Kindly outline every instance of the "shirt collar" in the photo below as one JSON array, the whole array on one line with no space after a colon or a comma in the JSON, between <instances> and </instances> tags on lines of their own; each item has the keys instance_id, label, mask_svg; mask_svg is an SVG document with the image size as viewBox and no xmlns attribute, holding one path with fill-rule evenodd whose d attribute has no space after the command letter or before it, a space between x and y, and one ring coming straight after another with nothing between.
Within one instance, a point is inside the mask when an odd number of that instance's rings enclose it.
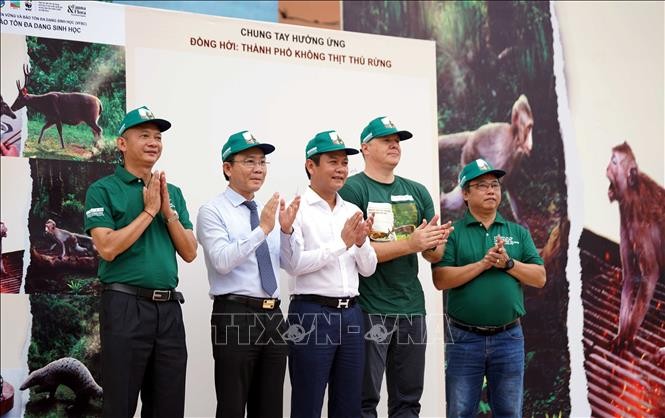
<instances>
[{"instance_id":1,"label":"shirt collar","mask_svg":"<svg viewBox=\"0 0 665 418\"><path fill-rule=\"evenodd\" d=\"M119 177L123 182L128 184L136 181L140 179L139 178L127 171L124 166L120 165L118 165L115 171L115 175Z\"/></svg>"},{"instance_id":2,"label":"shirt collar","mask_svg":"<svg viewBox=\"0 0 665 418\"><path fill-rule=\"evenodd\" d=\"M320 195L317 194L312 188L308 186L303 195L303 199L311 206L318 204L325 205L325 207L329 207L328 203L323 200ZM338 193L336 193L335 208L341 207L344 203L344 201Z\"/></svg>"},{"instance_id":3,"label":"shirt collar","mask_svg":"<svg viewBox=\"0 0 665 418\"><path fill-rule=\"evenodd\" d=\"M227 187L227 188L224 193L227 198L231 203L234 207L237 207L244 203L247 199L243 196L234 190L230 187Z\"/></svg>"},{"instance_id":4,"label":"shirt collar","mask_svg":"<svg viewBox=\"0 0 665 418\"><path fill-rule=\"evenodd\" d=\"M468 226L471 224L480 224L480 221L479 221L472 215L468 209L466 211L463 219L464 225ZM507 222L497 210L495 218L494 223L499 224L504 224Z\"/></svg>"}]
</instances>

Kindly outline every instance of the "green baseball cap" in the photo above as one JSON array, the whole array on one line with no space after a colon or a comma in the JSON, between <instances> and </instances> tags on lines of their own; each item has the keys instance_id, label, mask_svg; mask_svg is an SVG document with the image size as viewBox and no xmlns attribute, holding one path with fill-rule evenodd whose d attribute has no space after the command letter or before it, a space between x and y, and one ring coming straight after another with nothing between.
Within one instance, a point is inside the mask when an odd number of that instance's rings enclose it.
<instances>
[{"instance_id":1,"label":"green baseball cap","mask_svg":"<svg viewBox=\"0 0 665 418\"><path fill-rule=\"evenodd\" d=\"M142 106L128 112L123 119L118 131L118 135L120 136L128 129L137 125L150 122L156 124L161 133L167 130L172 126L170 122L164 119L156 118L152 111L147 106Z\"/></svg>"},{"instance_id":2,"label":"green baseball cap","mask_svg":"<svg viewBox=\"0 0 665 418\"><path fill-rule=\"evenodd\" d=\"M470 163L465 166L461 171L459 175L459 184L462 189L468 182L476 178L486 174L495 174L498 179L503 176L507 173L505 171L498 169L494 169L486 160L482 159L476 159Z\"/></svg>"},{"instance_id":3,"label":"green baseball cap","mask_svg":"<svg viewBox=\"0 0 665 418\"><path fill-rule=\"evenodd\" d=\"M273 145L265 143L261 143L255 138L253 134L246 130L244 130L231 135L223 146L222 148L221 155L223 161L227 161L232 155L250 148L256 147L262 150L266 155L271 153L276 149Z\"/></svg>"},{"instance_id":4,"label":"green baseball cap","mask_svg":"<svg viewBox=\"0 0 665 418\"><path fill-rule=\"evenodd\" d=\"M306 159L308 159L315 155L335 151L343 150L348 155L358 154L359 152L357 149L344 147L346 146L337 132L333 130L334 131L326 131L316 134L314 138L309 141L306 146Z\"/></svg>"},{"instance_id":5,"label":"green baseball cap","mask_svg":"<svg viewBox=\"0 0 665 418\"><path fill-rule=\"evenodd\" d=\"M402 130L400 131L388 117L382 116L374 119L364 128L360 136L361 144L364 144L377 137L381 137L393 134L397 134L401 141L409 139L413 136L410 132Z\"/></svg>"}]
</instances>

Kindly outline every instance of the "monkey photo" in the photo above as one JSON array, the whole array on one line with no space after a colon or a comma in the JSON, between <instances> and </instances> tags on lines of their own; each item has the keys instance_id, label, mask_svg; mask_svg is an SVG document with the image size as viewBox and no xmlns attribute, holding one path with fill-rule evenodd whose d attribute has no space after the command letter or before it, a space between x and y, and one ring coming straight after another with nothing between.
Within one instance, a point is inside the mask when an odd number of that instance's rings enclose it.
<instances>
[{"instance_id":1,"label":"monkey photo","mask_svg":"<svg viewBox=\"0 0 665 418\"><path fill-rule=\"evenodd\" d=\"M615 201L619 204L620 224L620 256L622 268L622 287L618 329L613 348L620 350L632 345L637 333L645 318L658 281L665 281L665 223L661 212L665 206L665 189L640 170L629 143L625 142L614 147L606 171L606 175L610 183L608 193L610 203Z\"/></svg>"},{"instance_id":2,"label":"monkey photo","mask_svg":"<svg viewBox=\"0 0 665 418\"><path fill-rule=\"evenodd\" d=\"M530 156L533 146L532 132L534 123L532 111L526 96L521 94L512 107L510 123L487 123L476 130L450 134L440 136L438 140L440 159L451 150L461 148L461 165L463 166L476 159L481 158L485 159L495 168L504 170L508 174L501 180L504 186L509 182L511 174L516 172L523 158ZM457 186L452 190L441 195L441 204L442 210L452 211L461 209L464 204L461 189ZM503 191L508 199L515 220L521 223L520 214L516 201L504 187Z\"/></svg>"},{"instance_id":3,"label":"monkey photo","mask_svg":"<svg viewBox=\"0 0 665 418\"><path fill-rule=\"evenodd\" d=\"M50 247L50 251L54 249L60 244L62 251L60 258L67 256L93 256L97 253L92 241L91 237L82 234L74 233L64 229L58 228L55 221L48 219L45 224L45 234L56 242Z\"/></svg>"}]
</instances>

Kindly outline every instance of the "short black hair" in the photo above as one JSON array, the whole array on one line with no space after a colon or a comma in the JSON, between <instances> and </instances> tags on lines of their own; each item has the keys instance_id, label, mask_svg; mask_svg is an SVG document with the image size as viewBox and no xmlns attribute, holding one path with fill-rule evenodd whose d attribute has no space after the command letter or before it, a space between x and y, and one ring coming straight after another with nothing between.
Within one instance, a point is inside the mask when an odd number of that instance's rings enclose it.
<instances>
[{"instance_id":1,"label":"short black hair","mask_svg":"<svg viewBox=\"0 0 665 418\"><path fill-rule=\"evenodd\" d=\"M237 153L233 153L235 154L230 154L228 158L222 162L228 162L232 164L234 163L234 158ZM223 171L224 177L227 182L230 180L229 176L226 174L224 170Z\"/></svg>"},{"instance_id":2,"label":"short black hair","mask_svg":"<svg viewBox=\"0 0 665 418\"><path fill-rule=\"evenodd\" d=\"M312 162L317 166L321 165L320 164L320 159L322 154L316 154L307 159L314 161ZM311 179L311 175L307 169L307 167L305 167L305 169L308 179Z\"/></svg>"}]
</instances>

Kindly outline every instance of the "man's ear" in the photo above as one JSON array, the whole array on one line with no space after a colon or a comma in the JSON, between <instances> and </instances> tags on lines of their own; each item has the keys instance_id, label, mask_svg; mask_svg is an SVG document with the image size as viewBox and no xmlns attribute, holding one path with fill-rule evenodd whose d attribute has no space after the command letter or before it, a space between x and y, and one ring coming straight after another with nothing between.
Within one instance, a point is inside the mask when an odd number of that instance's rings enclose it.
<instances>
[{"instance_id":1,"label":"man's ear","mask_svg":"<svg viewBox=\"0 0 665 418\"><path fill-rule=\"evenodd\" d=\"M223 169L223 173L228 177L230 177L231 165L231 163L229 162L223 162L222 169Z\"/></svg>"},{"instance_id":2,"label":"man's ear","mask_svg":"<svg viewBox=\"0 0 665 418\"><path fill-rule=\"evenodd\" d=\"M117 149L123 152L125 151L127 147L126 142L127 141L125 137L119 136L116 140Z\"/></svg>"},{"instance_id":3,"label":"man's ear","mask_svg":"<svg viewBox=\"0 0 665 418\"><path fill-rule=\"evenodd\" d=\"M313 171L313 167L315 164L313 160L309 159L308 158L305 162L305 168L306 170L309 174L311 176Z\"/></svg>"}]
</instances>

